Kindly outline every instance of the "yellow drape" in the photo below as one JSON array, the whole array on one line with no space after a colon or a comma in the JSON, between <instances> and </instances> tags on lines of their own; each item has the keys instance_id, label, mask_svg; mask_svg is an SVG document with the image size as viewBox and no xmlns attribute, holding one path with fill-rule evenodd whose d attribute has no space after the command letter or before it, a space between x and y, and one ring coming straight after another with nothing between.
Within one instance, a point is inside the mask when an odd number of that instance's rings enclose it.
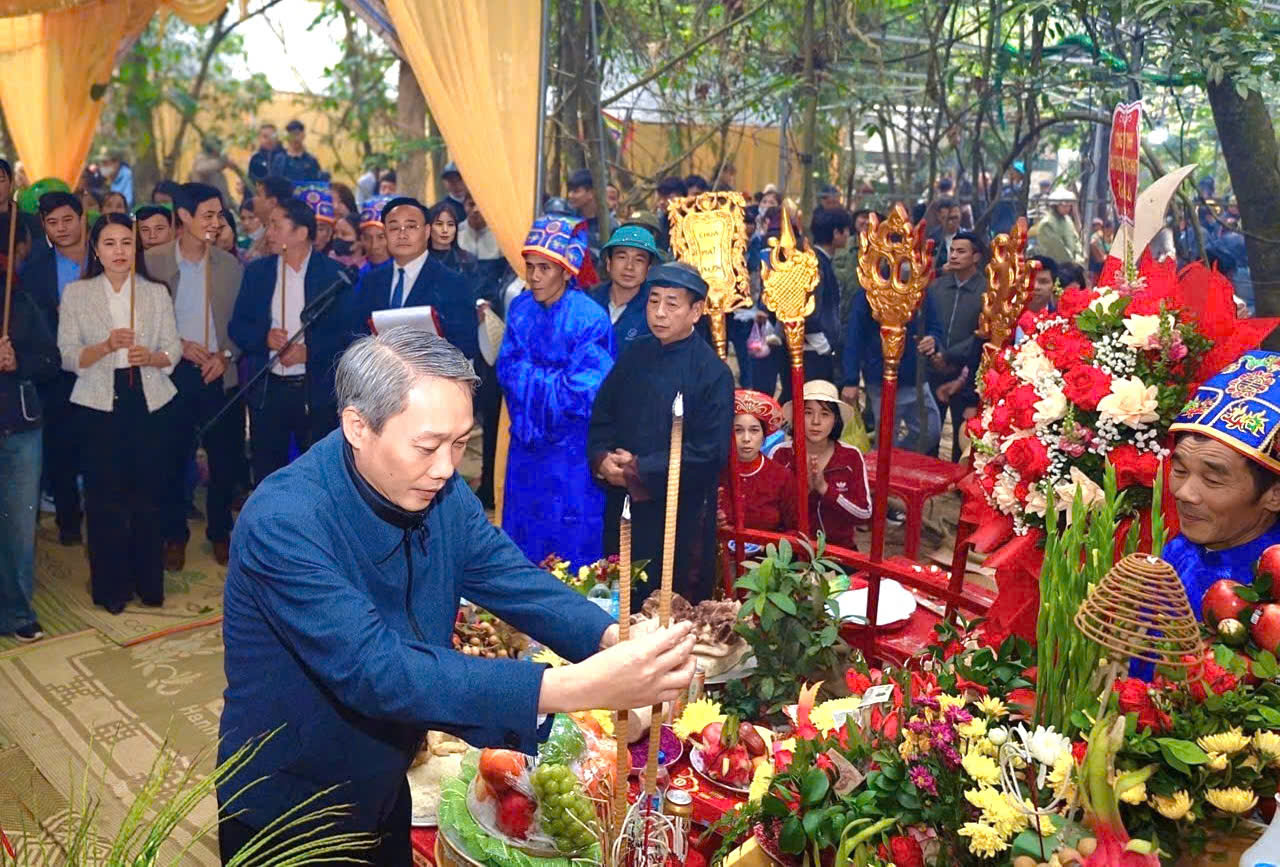
<instances>
[{"instance_id":1,"label":"yellow drape","mask_svg":"<svg viewBox=\"0 0 1280 867\"><path fill-rule=\"evenodd\" d=\"M388 0L387 7L399 38L450 152L509 263L521 274L524 270L519 251L533 218L539 78L538 70L541 9L539 0Z\"/></svg>"},{"instance_id":2,"label":"yellow drape","mask_svg":"<svg viewBox=\"0 0 1280 867\"><path fill-rule=\"evenodd\" d=\"M0 2L0 11L16 8L50 8L55 11L0 18L0 97L17 152L31 180L52 176L74 185L86 161L103 104L91 96L92 87L109 82L121 42L137 35L158 8L173 12L194 25L216 20L227 0L93 0L89 2L42 2Z\"/></svg>"},{"instance_id":3,"label":"yellow drape","mask_svg":"<svg viewBox=\"0 0 1280 867\"><path fill-rule=\"evenodd\" d=\"M0 18L34 15L74 9L95 4L96 0L0 0ZM209 23L219 17L228 0L164 0L158 4L163 9L175 13L189 24L200 25ZM151 4L154 8L158 3L152 0ZM123 0L115 5L123 5Z\"/></svg>"}]
</instances>

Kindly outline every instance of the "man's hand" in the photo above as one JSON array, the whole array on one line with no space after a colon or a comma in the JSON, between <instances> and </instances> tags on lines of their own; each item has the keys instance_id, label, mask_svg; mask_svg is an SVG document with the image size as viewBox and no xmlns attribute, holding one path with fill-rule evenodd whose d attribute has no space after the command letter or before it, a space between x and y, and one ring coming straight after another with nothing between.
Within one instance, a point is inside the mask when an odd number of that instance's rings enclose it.
<instances>
[{"instance_id":1,"label":"man's hand","mask_svg":"<svg viewBox=\"0 0 1280 867\"><path fill-rule=\"evenodd\" d=\"M182 358L202 368L210 356L210 352L202 345L193 341L181 339L182 349Z\"/></svg>"},{"instance_id":2,"label":"man's hand","mask_svg":"<svg viewBox=\"0 0 1280 867\"><path fill-rule=\"evenodd\" d=\"M305 344L296 343L280 356L279 360L283 365L288 366L305 363L307 359L307 353Z\"/></svg>"},{"instance_id":3,"label":"man's hand","mask_svg":"<svg viewBox=\"0 0 1280 867\"><path fill-rule=\"evenodd\" d=\"M635 456L623 449L616 449L604 457L599 468L600 474L609 484L624 488L626 484L625 475L626 468L634 463Z\"/></svg>"},{"instance_id":4,"label":"man's hand","mask_svg":"<svg viewBox=\"0 0 1280 867\"><path fill-rule=\"evenodd\" d=\"M127 357L129 364L133 366L150 366L152 358L152 351L147 347L139 345L134 345L129 347Z\"/></svg>"},{"instance_id":5,"label":"man's hand","mask_svg":"<svg viewBox=\"0 0 1280 867\"><path fill-rule=\"evenodd\" d=\"M926 356L933 356L937 351L937 344L934 336L925 336L918 341L917 346L920 353Z\"/></svg>"},{"instance_id":6,"label":"man's hand","mask_svg":"<svg viewBox=\"0 0 1280 867\"><path fill-rule=\"evenodd\" d=\"M267 332L267 345L270 350L277 353L288 341L288 334L284 329L272 328Z\"/></svg>"},{"instance_id":7,"label":"man's hand","mask_svg":"<svg viewBox=\"0 0 1280 867\"><path fill-rule=\"evenodd\" d=\"M0 339L0 372L11 372L16 371L17 367L16 353L10 338L6 336Z\"/></svg>"},{"instance_id":8,"label":"man's hand","mask_svg":"<svg viewBox=\"0 0 1280 867\"><path fill-rule=\"evenodd\" d=\"M858 406L859 400L861 393L861 389L856 386L844 386L840 392L841 399L854 406Z\"/></svg>"},{"instance_id":9,"label":"man's hand","mask_svg":"<svg viewBox=\"0 0 1280 867\"><path fill-rule=\"evenodd\" d=\"M589 709L628 710L674 700L687 689L694 671L692 623L684 622L615 645L578 664L549 669L544 673L538 713L566 713Z\"/></svg>"},{"instance_id":10,"label":"man's hand","mask_svg":"<svg viewBox=\"0 0 1280 867\"><path fill-rule=\"evenodd\" d=\"M208 384L220 378L224 375L226 368L226 360L223 355L216 353L207 353L207 358L200 366L203 382Z\"/></svg>"}]
</instances>

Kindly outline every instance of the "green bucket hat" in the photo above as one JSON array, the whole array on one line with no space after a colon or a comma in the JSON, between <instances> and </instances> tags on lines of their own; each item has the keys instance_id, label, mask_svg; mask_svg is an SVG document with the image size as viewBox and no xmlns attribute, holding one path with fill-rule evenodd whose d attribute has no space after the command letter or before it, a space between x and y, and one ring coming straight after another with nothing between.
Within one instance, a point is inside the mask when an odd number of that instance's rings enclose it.
<instances>
[{"instance_id":1,"label":"green bucket hat","mask_svg":"<svg viewBox=\"0 0 1280 867\"><path fill-rule=\"evenodd\" d=\"M655 244L652 233L644 227L635 225L623 225L614 231L608 242L601 249L601 254L606 254L615 247L628 247L638 249L649 253L655 264L662 261L662 256Z\"/></svg>"}]
</instances>

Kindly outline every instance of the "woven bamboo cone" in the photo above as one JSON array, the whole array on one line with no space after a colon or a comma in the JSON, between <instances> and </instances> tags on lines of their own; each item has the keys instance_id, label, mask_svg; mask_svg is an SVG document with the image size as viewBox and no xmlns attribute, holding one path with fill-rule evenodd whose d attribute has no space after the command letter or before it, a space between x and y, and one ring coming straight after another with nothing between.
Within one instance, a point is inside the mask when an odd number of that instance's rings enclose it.
<instances>
[{"instance_id":1,"label":"woven bamboo cone","mask_svg":"<svg viewBox=\"0 0 1280 867\"><path fill-rule=\"evenodd\" d=\"M1089 638L1111 652L1158 665L1194 668L1199 666L1203 651L1200 629L1178 574L1167 562L1149 554L1131 554L1115 565L1082 603L1074 618L1075 625ZM1184 662L1188 655L1195 662Z\"/></svg>"},{"instance_id":2,"label":"woven bamboo cone","mask_svg":"<svg viewBox=\"0 0 1280 867\"><path fill-rule=\"evenodd\" d=\"M670 618L680 480L683 433L683 394L677 394L672 406L673 420L670 442L663 550L663 566L659 602L659 626L665 629L669 624ZM645 790L646 800L656 792L658 756L663 718L663 709L661 703L653 706L653 716L650 728L649 747L645 776Z\"/></svg>"},{"instance_id":3,"label":"woven bamboo cone","mask_svg":"<svg viewBox=\"0 0 1280 867\"><path fill-rule=\"evenodd\" d=\"M630 500L629 495L624 501L620 526L619 551L619 643L629 640L631 593L631 568L632 554ZM617 741L617 777L612 818L615 836L620 833L628 808L628 787L627 782L631 769L628 732L629 712L624 710L616 712L615 733Z\"/></svg>"}]
</instances>

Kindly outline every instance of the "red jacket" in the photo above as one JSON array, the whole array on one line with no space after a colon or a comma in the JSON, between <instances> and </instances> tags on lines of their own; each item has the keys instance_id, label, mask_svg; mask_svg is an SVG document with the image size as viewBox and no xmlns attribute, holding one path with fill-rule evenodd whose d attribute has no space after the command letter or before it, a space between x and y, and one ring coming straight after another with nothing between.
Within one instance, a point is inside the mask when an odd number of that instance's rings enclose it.
<instances>
[{"instance_id":1,"label":"red jacket","mask_svg":"<svg viewBox=\"0 0 1280 867\"><path fill-rule=\"evenodd\" d=\"M797 528L794 475L793 471L768 458L759 455L750 467L739 465L739 489L742 494L744 528L776 532L793 531ZM722 473L719 494L719 509L730 526L734 523L729 497L729 468Z\"/></svg>"},{"instance_id":2,"label":"red jacket","mask_svg":"<svg viewBox=\"0 0 1280 867\"><path fill-rule=\"evenodd\" d=\"M855 528L871 518L871 498L863 455L858 449L841 442L836 442L834 451L823 472L828 491L822 495L811 489L809 495L809 512L811 532L815 535L821 529L829 543L856 550ZM795 455L789 444L774 452L772 459L794 472Z\"/></svg>"}]
</instances>

